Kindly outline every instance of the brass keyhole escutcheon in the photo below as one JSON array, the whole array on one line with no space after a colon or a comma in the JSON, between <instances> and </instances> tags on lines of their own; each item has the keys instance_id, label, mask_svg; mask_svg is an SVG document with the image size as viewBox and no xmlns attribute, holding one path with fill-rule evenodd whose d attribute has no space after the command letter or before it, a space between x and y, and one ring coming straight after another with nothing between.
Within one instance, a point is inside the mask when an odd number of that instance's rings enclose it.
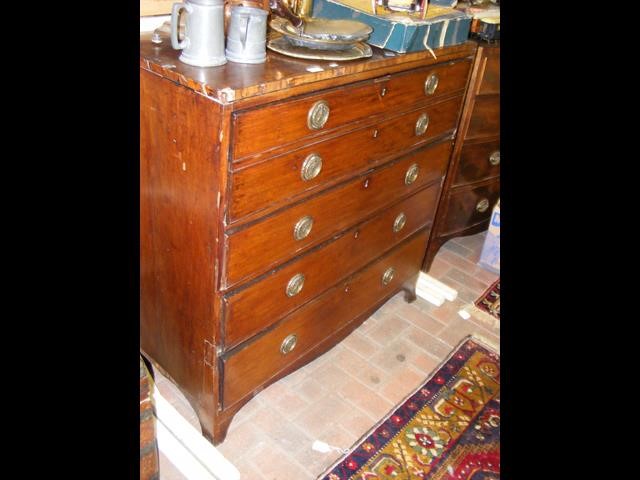
<instances>
[{"instance_id":1,"label":"brass keyhole escutcheon","mask_svg":"<svg viewBox=\"0 0 640 480\"><path fill-rule=\"evenodd\" d=\"M321 171L322 167L322 158L317 153L313 153L308 155L303 162L301 169L301 176L302 180L307 181L311 180L318 176Z\"/></svg>"},{"instance_id":2,"label":"brass keyhole escutcheon","mask_svg":"<svg viewBox=\"0 0 640 480\"><path fill-rule=\"evenodd\" d=\"M315 103L310 109L308 113L307 122L308 128L312 130L318 130L324 127L329 117L330 109L328 103L324 100L320 100Z\"/></svg>"},{"instance_id":3,"label":"brass keyhole escutcheon","mask_svg":"<svg viewBox=\"0 0 640 480\"><path fill-rule=\"evenodd\" d=\"M429 122L429 118L427 114L426 113L422 113L416 122L415 128L415 132L416 136L420 136L424 134L427 130L427 129Z\"/></svg>"},{"instance_id":4,"label":"brass keyhole escutcheon","mask_svg":"<svg viewBox=\"0 0 640 480\"><path fill-rule=\"evenodd\" d=\"M485 212L489 207L489 200L485 198L484 198L478 202L476 206L476 210L481 213Z\"/></svg>"},{"instance_id":5,"label":"brass keyhole escutcheon","mask_svg":"<svg viewBox=\"0 0 640 480\"><path fill-rule=\"evenodd\" d=\"M500 164L500 151L498 150L493 152L492 152L489 158L489 161L491 165L496 166Z\"/></svg>"},{"instance_id":6,"label":"brass keyhole escutcheon","mask_svg":"<svg viewBox=\"0 0 640 480\"><path fill-rule=\"evenodd\" d=\"M393 231L396 233L402 230L404 227L406 223L407 218L404 212L401 212L396 218L393 225Z\"/></svg>"},{"instance_id":7,"label":"brass keyhole escutcheon","mask_svg":"<svg viewBox=\"0 0 640 480\"><path fill-rule=\"evenodd\" d=\"M295 224L294 229L294 236L295 240L301 240L308 236L311 231L314 222L312 216L304 216Z\"/></svg>"},{"instance_id":8,"label":"brass keyhole escutcheon","mask_svg":"<svg viewBox=\"0 0 640 480\"><path fill-rule=\"evenodd\" d=\"M288 283L286 289L286 293L288 297L292 297L298 294L303 289L305 279L305 275L298 273L291 278Z\"/></svg>"},{"instance_id":9,"label":"brass keyhole escutcheon","mask_svg":"<svg viewBox=\"0 0 640 480\"><path fill-rule=\"evenodd\" d=\"M417 178L419 173L419 166L416 164L412 164L408 169L405 175L405 184L408 185L412 184Z\"/></svg>"},{"instance_id":10,"label":"brass keyhole escutcheon","mask_svg":"<svg viewBox=\"0 0 640 480\"><path fill-rule=\"evenodd\" d=\"M439 82L439 78L437 74L433 73L427 77L427 78L425 82L424 89L425 94L428 95L432 95L436 90Z\"/></svg>"},{"instance_id":11,"label":"brass keyhole escutcheon","mask_svg":"<svg viewBox=\"0 0 640 480\"><path fill-rule=\"evenodd\" d=\"M289 334L283 341L281 345L280 350L283 355L285 355L293 351L297 343L297 338L298 338L296 334Z\"/></svg>"},{"instance_id":12,"label":"brass keyhole escutcheon","mask_svg":"<svg viewBox=\"0 0 640 480\"><path fill-rule=\"evenodd\" d=\"M382 278L382 282L385 286L389 284L393 279L395 274L395 270L393 267L389 267L383 274Z\"/></svg>"}]
</instances>

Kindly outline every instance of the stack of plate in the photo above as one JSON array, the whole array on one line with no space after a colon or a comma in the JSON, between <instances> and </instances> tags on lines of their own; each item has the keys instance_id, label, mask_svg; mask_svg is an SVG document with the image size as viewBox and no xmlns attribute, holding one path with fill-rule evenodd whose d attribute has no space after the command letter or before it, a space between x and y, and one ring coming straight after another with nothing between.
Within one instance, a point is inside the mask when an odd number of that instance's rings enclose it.
<instances>
[{"instance_id":1,"label":"stack of plate","mask_svg":"<svg viewBox=\"0 0 640 480\"><path fill-rule=\"evenodd\" d=\"M274 16L270 24L271 28L279 35L269 41L267 47L273 51L298 58L332 60L349 60L372 56L371 47L365 43L372 31L372 27L361 22L349 20L338 20L318 18L305 18L301 27L295 27L286 19Z\"/></svg>"}]
</instances>

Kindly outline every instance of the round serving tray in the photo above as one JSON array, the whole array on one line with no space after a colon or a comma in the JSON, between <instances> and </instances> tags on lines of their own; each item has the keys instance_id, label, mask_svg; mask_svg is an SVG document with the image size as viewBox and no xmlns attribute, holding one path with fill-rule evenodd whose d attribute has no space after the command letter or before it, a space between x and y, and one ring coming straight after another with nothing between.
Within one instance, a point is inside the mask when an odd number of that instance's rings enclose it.
<instances>
[{"instance_id":1,"label":"round serving tray","mask_svg":"<svg viewBox=\"0 0 640 480\"><path fill-rule=\"evenodd\" d=\"M270 23L271 28L289 39L294 46L322 49L350 49L354 43L366 41L372 31L372 27L361 22L346 20L338 20L315 18L306 18L302 31L295 27L287 20L280 17L273 17Z\"/></svg>"},{"instance_id":2,"label":"round serving tray","mask_svg":"<svg viewBox=\"0 0 640 480\"><path fill-rule=\"evenodd\" d=\"M278 53L296 58L320 60L335 61L343 61L369 57L372 56L372 50L370 46L365 43L360 42L352 43L349 48L341 49L324 50L293 45L288 39L283 36L279 36L268 41L267 48Z\"/></svg>"}]
</instances>

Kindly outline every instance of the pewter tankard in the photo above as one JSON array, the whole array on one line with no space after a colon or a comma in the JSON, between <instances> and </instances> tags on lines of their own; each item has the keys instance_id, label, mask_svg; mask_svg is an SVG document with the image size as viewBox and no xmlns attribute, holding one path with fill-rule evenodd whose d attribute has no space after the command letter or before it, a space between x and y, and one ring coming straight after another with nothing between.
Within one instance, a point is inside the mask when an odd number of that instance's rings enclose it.
<instances>
[{"instance_id":1,"label":"pewter tankard","mask_svg":"<svg viewBox=\"0 0 640 480\"><path fill-rule=\"evenodd\" d=\"M222 65L227 61L224 52L225 45L224 26L224 0L185 0L185 2L173 4L171 20L171 37L172 47L177 50L182 50L179 60L186 64L203 67L208 67ZM179 17L181 13L186 16L184 38L180 42L178 34Z\"/></svg>"},{"instance_id":2,"label":"pewter tankard","mask_svg":"<svg viewBox=\"0 0 640 480\"><path fill-rule=\"evenodd\" d=\"M266 42L267 20L268 12L259 8L240 6L235 6L231 8L231 16L227 38L227 46L225 52L227 58L232 62L245 63L263 63L266 59Z\"/></svg>"}]
</instances>

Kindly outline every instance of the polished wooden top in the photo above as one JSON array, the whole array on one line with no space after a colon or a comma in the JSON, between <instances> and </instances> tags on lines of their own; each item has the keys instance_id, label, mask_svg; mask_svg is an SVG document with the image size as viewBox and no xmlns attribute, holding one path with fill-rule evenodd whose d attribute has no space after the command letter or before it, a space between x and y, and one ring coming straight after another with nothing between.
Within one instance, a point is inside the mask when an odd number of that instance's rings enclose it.
<instances>
[{"instance_id":1,"label":"polished wooden top","mask_svg":"<svg viewBox=\"0 0 640 480\"><path fill-rule=\"evenodd\" d=\"M231 62L221 66L204 68L187 65L178 60L180 51L173 49L167 35L163 34L161 44L151 43L151 31L140 34L140 66L224 104L257 96L280 97L286 89L288 95L304 93L312 89L333 87L347 82L372 78L381 74L380 70L384 68L384 74L416 67L472 56L477 48L475 43L469 41L463 44L433 50L436 58L428 51L400 54L373 47L373 54L370 58L338 62L318 60L307 60L290 57L267 50L267 61L261 64L243 64ZM346 76L357 74L357 78L350 77L347 81Z\"/></svg>"}]
</instances>

